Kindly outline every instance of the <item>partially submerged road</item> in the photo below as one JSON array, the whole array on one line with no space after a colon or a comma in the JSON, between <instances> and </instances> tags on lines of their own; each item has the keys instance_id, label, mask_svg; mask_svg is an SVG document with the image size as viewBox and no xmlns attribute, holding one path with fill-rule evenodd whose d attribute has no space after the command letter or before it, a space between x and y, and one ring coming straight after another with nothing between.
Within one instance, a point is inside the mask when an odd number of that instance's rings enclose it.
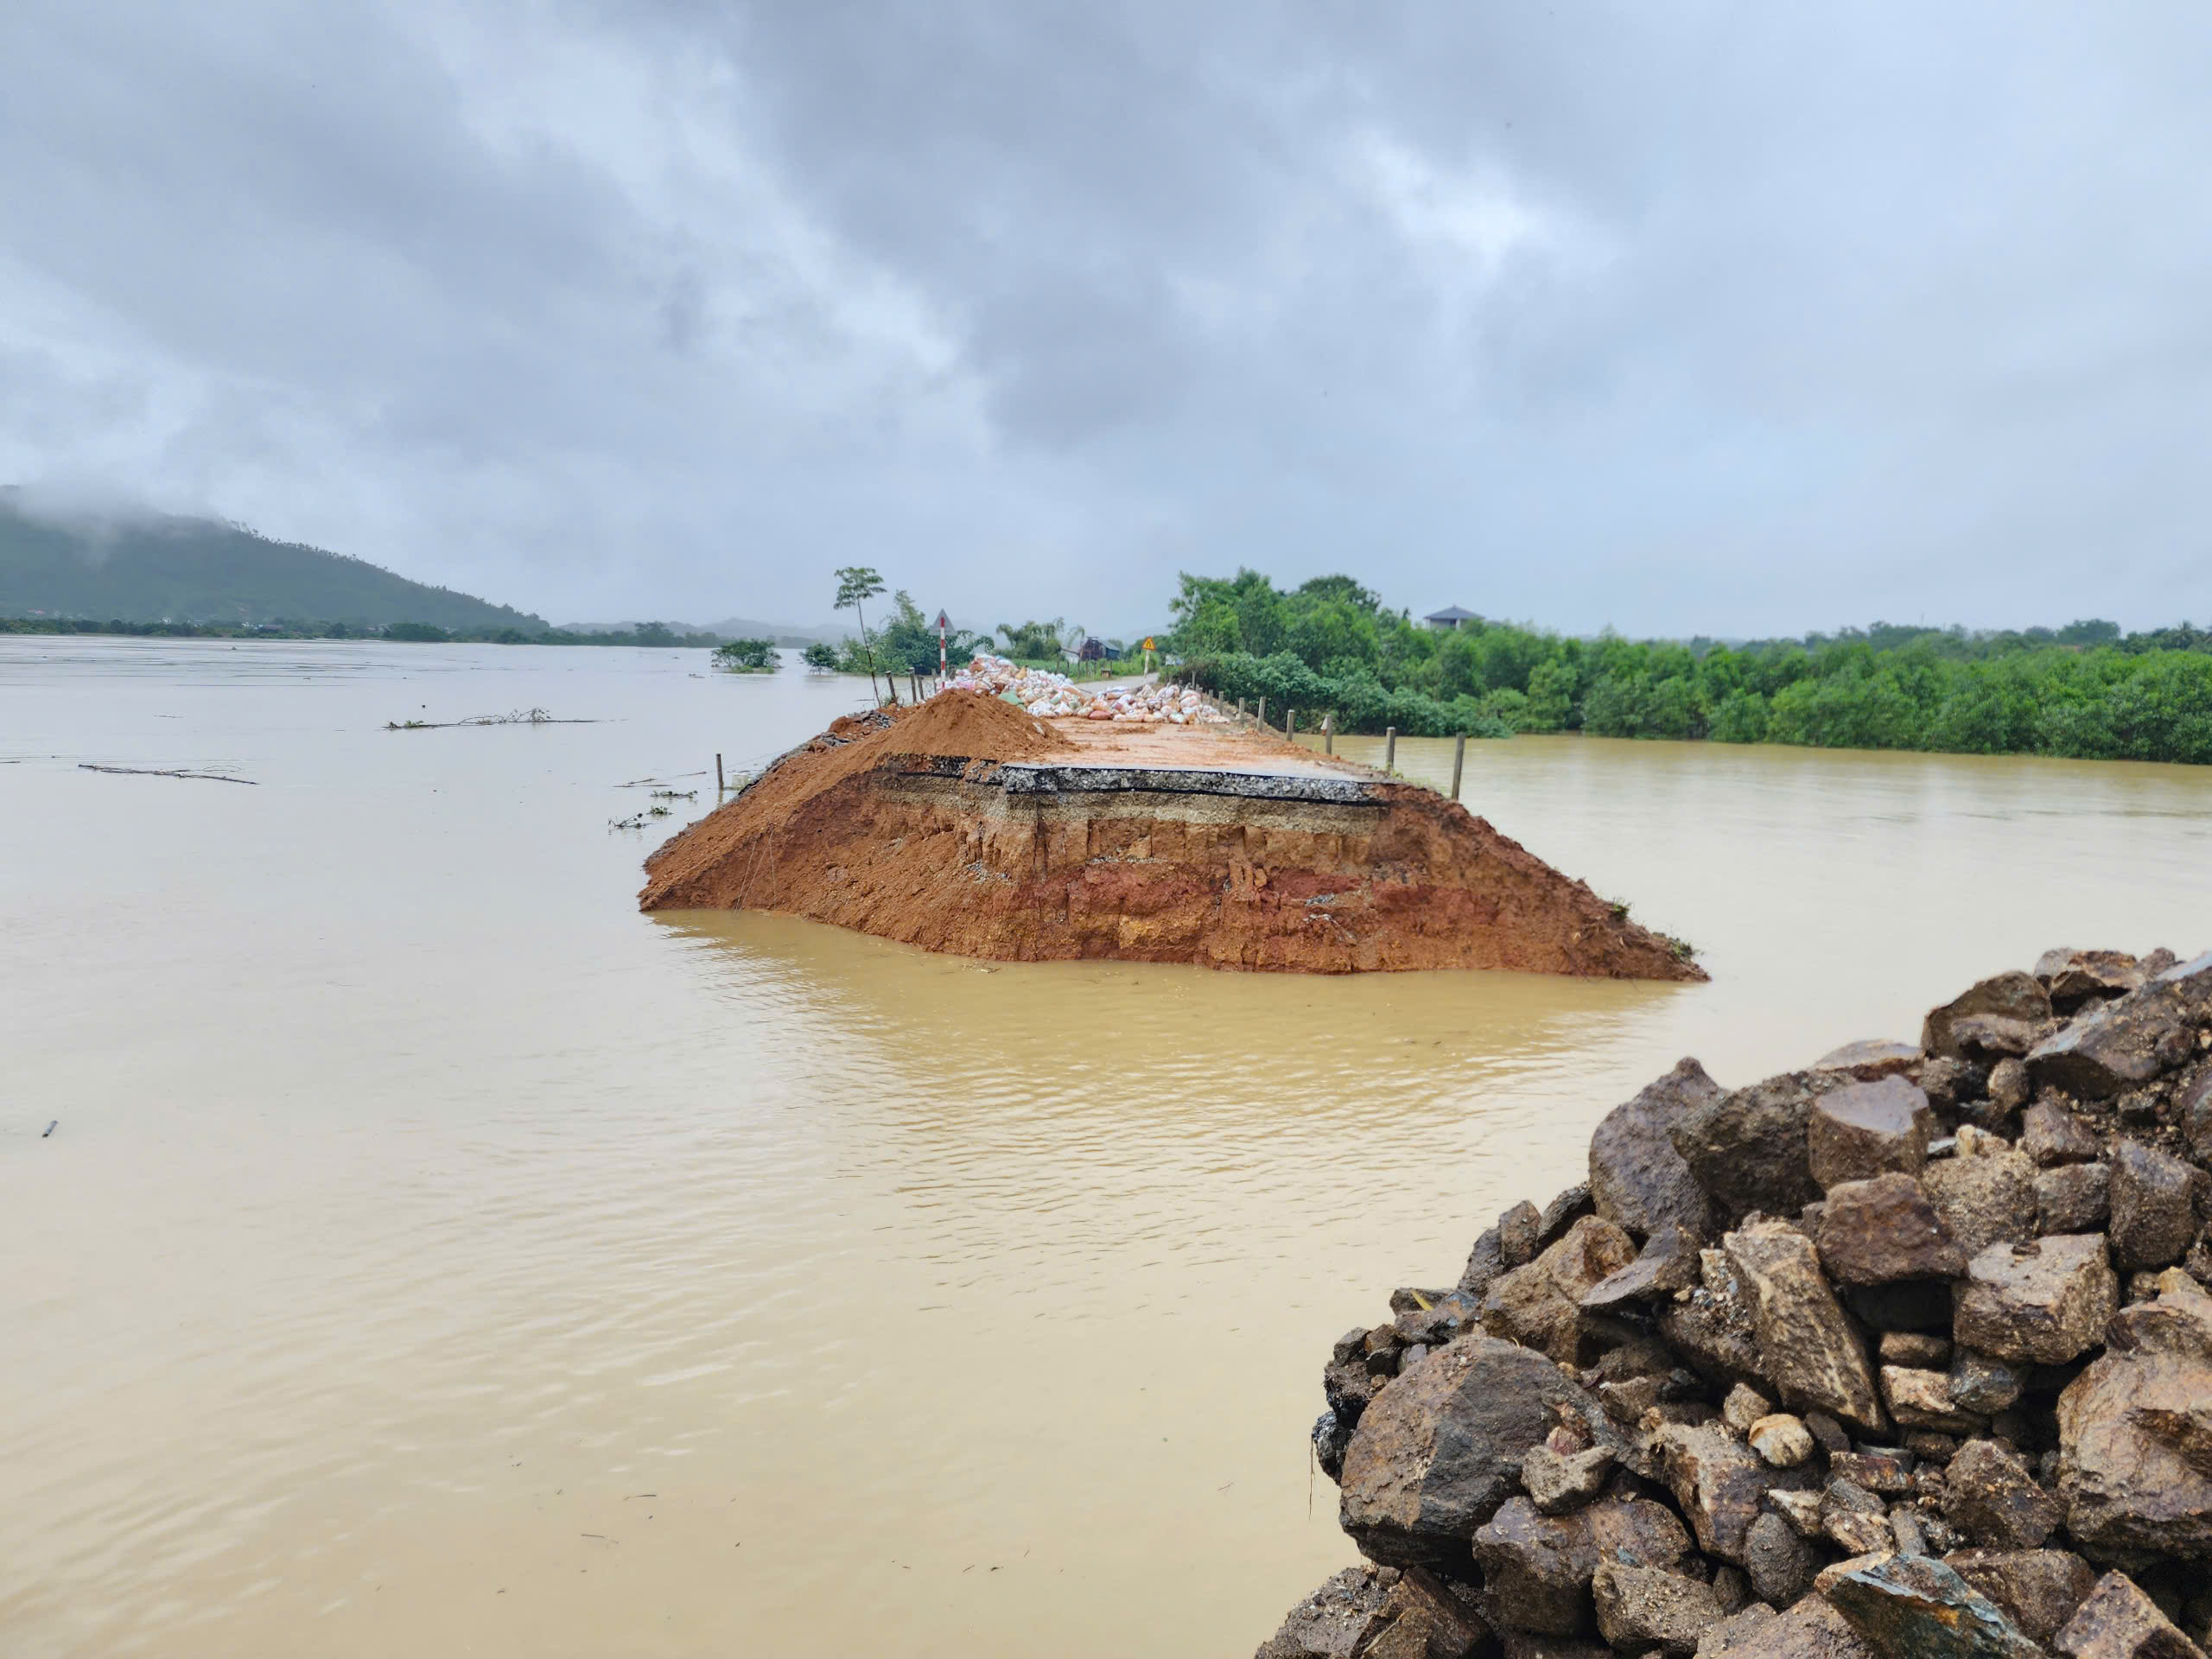
<instances>
[{"instance_id":1,"label":"partially submerged road","mask_svg":"<svg viewBox=\"0 0 2212 1659\"><path fill-rule=\"evenodd\" d=\"M1702 979L1687 952L1435 792L1352 762L1314 753L1255 727L1040 720L999 700L956 690L916 709L851 718L776 762L736 798L652 855L642 908L756 908L798 914L938 950L1010 961L1113 957L1265 970L1323 972L1492 968L1618 978Z\"/></svg>"}]
</instances>

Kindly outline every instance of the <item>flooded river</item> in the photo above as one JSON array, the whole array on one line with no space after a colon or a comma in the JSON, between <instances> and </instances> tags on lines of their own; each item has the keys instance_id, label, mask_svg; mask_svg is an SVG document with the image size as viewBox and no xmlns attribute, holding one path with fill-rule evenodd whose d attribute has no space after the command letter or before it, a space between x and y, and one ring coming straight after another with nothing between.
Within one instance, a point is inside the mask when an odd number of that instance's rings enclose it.
<instances>
[{"instance_id":1,"label":"flooded river","mask_svg":"<svg viewBox=\"0 0 2212 1659\"><path fill-rule=\"evenodd\" d=\"M974 964L774 917L635 913L644 852L713 798L712 760L755 763L866 698L846 680L710 677L696 652L7 639L0 657L0 1649L11 1655L1243 1655L1349 1552L1305 1450L1325 1346L1402 1283L1446 1284L1497 1209L1575 1179L1592 1122L1684 1052L1740 1083L1861 1036L1913 1036L1927 1004L2055 943L2196 950L2212 942L2212 770L1534 738L1470 747L1465 799L1508 834L1701 950L1713 984L1662 988L1479 975L1314 980L1130 966ZM653 804L642 778L702 791L645 833L609 826ZM383 729L535 707L589 724ZM240 784L85 772L79 764L221 771ZM1401 743L1401 768L1440 779L1449 746Z\"/></svg>"}]
</instances>

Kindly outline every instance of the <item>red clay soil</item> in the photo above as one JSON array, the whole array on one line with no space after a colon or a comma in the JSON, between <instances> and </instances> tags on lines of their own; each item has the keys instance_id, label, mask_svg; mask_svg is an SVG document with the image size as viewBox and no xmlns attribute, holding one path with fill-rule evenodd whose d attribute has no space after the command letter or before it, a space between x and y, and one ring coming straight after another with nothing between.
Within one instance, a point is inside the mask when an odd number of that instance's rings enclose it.
<instances>
[{"instance_id":1,"label":"red clay soil","mask_svg":"<svg viewBox=\"0 0 2212 1659\"><path fill-rule=\"evenodd\" d=\"M1008 794L995 779L1003 762L1094 764L1096 753L1001 700L949 691L915 709L850 719L782 760L734 800L670 841L649 859L641 909L753 908L797 914L940 951L1012 961L1115 957L1280 971L1334 972L1469 968L1682 981L1706 977L1673 946L1441 795L1357 768L1370 787L1357 805L1168 792ZM1197 730L1179 744L1195 766L1210 747ZM949 777L940 757L972 761Z\"/></svg>"},{"instance_id":2,"label":"red clay soil","mask_svg":"<svg viewBox=\"0 0 2212 1659\"><path fill-rule=\"evenodd\" d=\"M734 801L664 846L648 859L649 871L693 835L742 807L741 836L751 836L783 824L811 801L854 775L892 766L906 757L988 758L995 761L1046 761L1073 757L1075 747L1021 709L1000 699L970 693L944 693L922 704L882 709L870 715L839 716L824 734L774 765ZM645 909L663 907L647 900Z\"/></svg>"}]
</instances>

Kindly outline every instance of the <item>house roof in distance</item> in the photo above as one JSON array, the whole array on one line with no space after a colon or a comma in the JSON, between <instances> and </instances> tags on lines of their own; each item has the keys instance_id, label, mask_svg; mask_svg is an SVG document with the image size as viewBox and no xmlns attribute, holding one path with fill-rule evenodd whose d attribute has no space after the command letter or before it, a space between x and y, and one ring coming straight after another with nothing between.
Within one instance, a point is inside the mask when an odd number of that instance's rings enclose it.
<instances>
[{"instance_id":1,"label":"house roof in distance","mask_svg":"<svg viewBox=\"0 0 2212 1659\"><path fill-rule=\"evenodd\" d=\"M1428 622L1458 622L1478 619L1478 614L1452 605L1427 616L1422 620Z\"/></svg>"}]
</instances>

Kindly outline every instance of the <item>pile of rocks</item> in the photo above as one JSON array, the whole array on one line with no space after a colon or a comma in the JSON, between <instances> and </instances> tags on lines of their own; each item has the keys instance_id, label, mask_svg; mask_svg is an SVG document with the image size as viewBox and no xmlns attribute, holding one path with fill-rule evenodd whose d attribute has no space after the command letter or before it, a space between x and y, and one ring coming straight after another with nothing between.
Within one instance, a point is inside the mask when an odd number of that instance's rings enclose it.
<instances>
[{"instance_id":1,"label":"pile of rocks","mask_svg":"<svg viewBox=\"0 0 2212 1659\"><path fill-rule=\"evenodd\" d=\"M1340 1573L1295 1610L1260 1658L1599 1659L1612 1653L1683 1659L2199 1659L2211 1622L2212 1382L2212 959L2063 950L1977 985L1927 1016L1920 1044L1855 1043L1803 1071L1726 1090L1688 1059L1604 1118L1591 1140L1588 1184L1506 1211L1478 1242L1456 1287L1395 1292L1391 1322L1341 1338L1326 1364L1315 1451L1340 1490L1340 1522L1370 1564Z\"/></svg>"}]
</instances>

